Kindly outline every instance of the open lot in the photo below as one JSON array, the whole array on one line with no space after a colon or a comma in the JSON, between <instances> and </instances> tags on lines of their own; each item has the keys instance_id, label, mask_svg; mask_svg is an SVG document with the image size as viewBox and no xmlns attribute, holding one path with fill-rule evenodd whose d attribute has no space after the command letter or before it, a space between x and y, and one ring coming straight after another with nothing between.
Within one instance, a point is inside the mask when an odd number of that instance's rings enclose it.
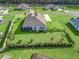
<instances>
[{"instance_id":1,"label":"open lot","mask_svg":"<svg viewBox=\"0 0 79 59\"><path fill-rule=\"evenodd\" d=\"M74 16L66 14L62 12L53 13L55 12L53 11L43 11L41 8L39 12L44 13L46 13L51 17L52 21L51 23L48 23L49 28L52 28L56 27L58 29L65 29L70 33L68 34L72 37L76 44L74 47L70 48L62 48L64 49L60 48L41 48L27 49L29 48L25 49L24 48L22 49L23 48L19 49L8 49L4 51L6 52L0 53L0 59L4 54L8 54L12 56L12 59L27 59L25 58L30 59L31 55L34 53L38 53L46 55L50 57L53 57L57 59L79 59L79 32L78 32L68 23L70 19L71 18ZM51 37L55 37L55 40L52 41L55 42L59 41L59 38L61 38L61 35L64 33L60 32L56 32L52 33L54 32L50 33L49 32L45 33L38 33L40 34L36 33L29 33L24 31L23 33L21 30L21 26L20 25L21 20L19 20L20 22L16 21L18 22L14 24L14 29L13 30L15 33L15 39L14 39L8 42L11 44L15 44L20 40L22 40L21 44L28 43L30 39L34 39L33 43L42 42L48 42L49 41ZM64 42L67 42L66 38L64 36ZM10 13L13 13L14 15L17 13L15 11L15 14L14 13L14 11L12 12ZM77 8L79 8L78 6ZM19 24L19 28L18 26Z\"/></svg>"}]
</instances>

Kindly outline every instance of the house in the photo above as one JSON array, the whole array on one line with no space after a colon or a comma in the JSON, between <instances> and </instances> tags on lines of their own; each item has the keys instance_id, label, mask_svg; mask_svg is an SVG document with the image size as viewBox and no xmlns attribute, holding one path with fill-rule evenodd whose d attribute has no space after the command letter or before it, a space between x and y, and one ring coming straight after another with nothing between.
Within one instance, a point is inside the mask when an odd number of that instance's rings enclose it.
<instances>
[{"instance_id":1,"label":"house","mask_svg":"<svg viewBox=\"0 0 79 59\"><path fill-rule=\"evenodd\" d=\"M23 4L19 4L17 8L17 9L24 10L28 10L30 8L28 4L22 3Z\"/></svg>"},{"instance_id":2,"label":"house","mask_svg":"<svg viewBox=\"0 0 79 59\"><path fill-rule=\"evenodd\" d=\"M33 11L29 13L27 18L25 20L23 26L22 25L23 30L25 30L30 31L28 30L37 31L42 31L42 30L46 31L47 29L47 25L45 19L43 15L39 14L36 12Z\"/></svg>"},{"instance_id":3,"label":"house","mask_svg":"<svg viewBox=\"0 0 79 59\"><path fill-rule=\"evenodd\" d=\"M56 6L57 5L50 4L46 4L44 7L46 10L55 8Z\"/></svg>"},{"instance_id":4,"label":"house","mask_svg":"<svg viewBox=\"0 0 79 59\"><path fill-rule=\"evenodd\" d=\"M73 18L70 20L70 24L78 31L79 31L79 18Z\"/></svg>"},{"instance_id":5,"label":"house","mask_svg":"<svg viewBox=\"0 0 79 59\"><path fill-rule=\"evenodd\" d=\"M43 7L47 10L53 10L64 9L64 6L57 5L51 4L47 4Z\"/></svg>"},{"instance_id":6,"label":"house","mask_svg":"<svg viewBox=\"0 0 79 59\"><path fill-rule=\"evenodd\" d=\"M5 7L1 6L0 7L0 13L2 13L7 9Z\"/></svg>"},{"instance_id":7,"label":"house","mask_svg":"<svg viewBox=\"0 0 79 59\"><path fill-rule=\"evenodd\" d=\"M0 6L0 12L2 10L6 10L6 8L2 6Z\"/></svg>"},{"instance_id":8,"label":"house","mask_svg":"<svg viewBox=\"0 0 79 59\"><path fill-rule=\"evenodd\" d=\"M36 53L32 55L31 58L32 59L53 59L55 58L51 58L47 56Z\"/></svg>"}]
</instances>

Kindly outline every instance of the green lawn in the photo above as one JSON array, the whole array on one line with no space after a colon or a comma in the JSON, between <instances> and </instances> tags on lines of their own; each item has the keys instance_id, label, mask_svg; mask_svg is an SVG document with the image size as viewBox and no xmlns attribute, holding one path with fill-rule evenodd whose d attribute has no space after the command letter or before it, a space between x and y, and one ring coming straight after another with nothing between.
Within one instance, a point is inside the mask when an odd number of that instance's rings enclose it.
<instances>
[{"instance_id":1,"label":"green lawn","mask_svg":"<svg viewBox=\"0 0 79 59\"><path fill-rule=\"evenodd\" d=\"M72 5L68 6L70 5L66 5L65 7L70 10L74 10L79 11L79 5L73 5L75 6Z\"/></svg>"},{"instance_id":2,"label":"green lawn","mask_svg":"<svg viewBox=\"0 0 79 59\"><path fill-rule=\"evenodd\" d=\"M35 44L35 43L41 43L41 42L49 42L52 37L55 37L54 41L53 42L55 43L55 42L59 42L61 40L62 36L64 34L63 32L52 32L52 33L47 32L47 33L43 33L41 32L41 33L36 33L36 32L27 32L27 31L22 31L21 29L22 29L22 25L23 25L23 19L21 19L17 21L16 17L17 18L16 15L15 18L16 20L15 21L16 21L16 23L14 23L14 25L13 25L13 32L15 32L15 39L11 40L10 43L12 43L12 44L16 44L18 41L22 40L22 42L21 42L22 45L24 43L24 44L27 44L30 40L33 39L33 42ZM52 28L53 29L54 27L56 27L56 29L64 30L66 27L65 25L68 22L68 19L72 18L67 15L65 15L65 18L63 17L63 15L53 15L53 17L51 16L51 14L48 15L51 17L52 20L52 22L49 22L47 24L49 28ZM67 43L67 40L65 36L63 37L64 38L64 42L66 42ZM50 11L48 11L49 13ZM60 19L58 17L60 17ZM63 21L62 19L64 19ZM62 22L62 24L60 22ZM65 23L63 23L64 21ZM57 36L56 34L58 34ZM44 36L43 38L42 36ZM57 19L55 20L55 19ZM42 40L44 40L42 41ZM51 12L52 12L52 11ZM66 21L66 22L65 21ZM62 24L63 24L63 25ZM59 39L60 38L60 39Z\"/></svg>"},{"instance_id":3,"label":"green lawn","mask_svg":"<svg viewBox=\"0 0 79 59\"><path fill-rule=\"evenodd\" d=\"M53 58L60 59L79 59L79 32L76 31L72 26L68 24L70 18L74 16L72 16L64 14L60 14L59 12L56 14L51 14L51 13L55 11L40 11L38 12L50 14L49 15L51 17L52 21L52 24L53 22L57 25L55 25L54 24L52 25L50 23L49 26L52 26L59 28L63 28L66 29L69 33L71 37L72 37L76 44L73 48L62 48L64 49L60 48L41 48L27 49L29 48L21 49L8 49L4 52L0 54L0 59L4 54L8 54L11 55L12 59L30 59L31 55L34 53L38 53L46 55ZM15 25L20 25L20 22L16 23L15 22L14 28L16 28L12 31L16 31L17 30L19 31L16 33L15 34L15 39L10 42L11 43L17 43L17 41L22 39L22 42L20 43L25 43L30 42L28 41L32 38L34 38L34 43L39 42L43 41L42 42L46 41L46 43L48 39L49 40L48 38L53 37L53 36L57 38L56 39L55 42L57 40L58 42L61 33L56 33L58 32L54 33L51 33L51 35L48 31L45 35L45 33L39 33L41 34L33 33L35 34L31 33L32 34L28 33L27 35L27 32L21 32L20 28L18 26L17 26ZM20 29L18 30L17 27L18 27ZM43 38L43 40L41 39L39 38ZM76 9L75 7L74 9ZM23 39L24 38L26 39Z\"/></svg>"},{"instance_id":4,"label":"green lawn","mask_svg":"<svg viewBox=\"0 0 79 59\"><path fill-rule=\"evenodd\" d=\"M38 49L9 49L3 53L0 54L0 58L1 57L5 54L7 54L11 56L12 58L13 59L30 59L32 54L34 53L38 53L49 56L50 57L57 59L78 59L79 57L79 53L76 52L79 51L73 48L72 48L68 49L70 48L65 49L55 48L51 49L43 48L45 49L38 48L40 49L36 48Z\"/></svg>"},{"instance_id":5,"label":"green lawn","mask_svg":"<svg viewBox=\"0 0 79 59\"><path fill-rule=\"evenodd\" d=\"M15 34L15 39L11 40L10 43L11 44L17 44L18 41L21 40L20 44L28 44L31 40L32 38L33 40L34 41L30 44L44 43L47 43L52 42L53 43L57 43L61 41L62 38L63 40L64 41L60 43L68 43L68 42L63 32L55 32L53 33L43 33L31 34L25 33L27 34ZM53 40L50 39L53 38ZM42 38L42 36L43 36L43 37Z\"/></svg>"},{"instance_id":6,"label":"green lawn","mask_svg":"<svg viewBox=\"0 0 79 59\"><path fill-rule=\"evenodd\" d=\"M11 19L13 18L9 15L5 15L4 17L3 15L3 22L5 23L0 24L0 32L5 32L10 19Z\"/></svg>"}]
</instances>

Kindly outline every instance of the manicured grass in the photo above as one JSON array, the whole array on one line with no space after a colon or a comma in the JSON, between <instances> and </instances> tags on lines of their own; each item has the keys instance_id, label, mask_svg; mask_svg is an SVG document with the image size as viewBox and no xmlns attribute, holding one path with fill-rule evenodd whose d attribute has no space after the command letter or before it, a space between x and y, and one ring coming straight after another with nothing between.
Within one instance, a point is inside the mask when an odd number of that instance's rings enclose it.
<instances>
[{"instance_id":1,"label":"manicured grass","mask_svg":"<svg viewBox=\"0 0 79 59\"><path fill-rule=\"evenodd\" d=\"M62 24L58 22L53 22L55 21L51 22L47 22L47 27L48 25L49 30L52 29L64 30L65 28L66 27L62 26Z\"/></svg>"},{"instance_id":2,"label":"manicured grass","mask_svg":"<svg viewBox=\"0 0 79 59\"><path fill-rule=\"evenodd\" d=\"M25 33L27 34L17 34L19 35L15 34L15 39L11 40L10 43L11 44L17 44L18 41L21 40L20 44L28 44L31 40L32 38L33 42L31 44L45 43L50 43L48 42L57 43L61 41L62 38L63 40L64 41L60 43L68 43L68 42L63 32L55 32L53 33L43 33L31 34ZM53 39L53 40L50 39L54 38ZM43 37L42 38L42 36L43 36Z\"/></svg>"},{"instance_id":3,"label":"manicured grass","mask_svg":"<svg viewBox=\"0 0 79 59\"><path fill-rule=\"evenodd\" d=\"M17 17L17 18L21 16L18 16L20 14L24 13L24 11L10 11L9 14L3 16L3 22L4 23L0 24L0 32L3 32L3 34L6 32L8 25L8 24L10 20L14 20L15 19L14 16L17 15L16 18ZM2 46L1 44L0 47ZM0 41L1 43L1 39ZM4 36L5 35L3 35L3 36Z\"/></svg>"},{"instance_id":4,"label":"manicured grass","mask_svg":"<svg viewBox=\"0 0 79 59\"><path fill-rule=\"evenodd\" d=\"M0 32L5 32L6 29L8 24L1 24L0 27Z\"/></svg>"},{"instance_id":5,"label":"manicured grass","mask_svg":"<svg viewBox=\"0 0 79 59\"><path fill-rule=\"evenodd\" d=\"M12 19L12 16L8 15L4 15L6 16L3 16L3 22L4 23L0 24L0 32L5 32L10 19Z\"/></svg>"},{"instance_id":6,"label":"manicured grass","mask_svg":"<svg viewBox=\"0 0 79 59\"><path fill-rule=\"evenodd\" d=\"M42 33L42 32L40 32L38 33L38 32L27 32L27 31L24 31L22 30L23 21L24 21L24 19L21 19L17 21L17 16L14 17L15 22L13 26L13 32L15 32L15 39L14 39L10 41L10 44L16 44L17 42L21 40L22 41L21 44L26 44L29 43L31 39L33 39L33 44L36 44L36 43L42 43L43 42L44 43L44 42L49 42L53 36L54 37L53 43L55 43L61 41L62 38L64 38L64 42L63 43L65 42L65 43L68 43L66 37L65 36L63 37L62 35L64 35L64 33L63 32L55 32L55 33L52 32L51 34L50 32ZM59 28L59 24L56 22L56 26L55 23L53 24L53 21L51 27L53 27L54 28L54 25L55 27L58 27L58 29L61 29ZM50 26L49 24L48 26ZM58 34L57 36L56 34ZM42 36L44 36L43 38ZM19 16L22 17L22 16ZM60 25L61 26L61 24ZM58 37L60 37L58 38ZM59 38L61 38L59 39ZM58 24L58 25L57 25ZM26 39L27 38L27 39ZM42 41L43 40L43 41Z\"/></svg>"},{"instance_id":7,"label":"manicured grass","mask_svg":"<svg viewBox=\"0 0 79 59\"><path fill-rule=\"evenodd\" d=\"M79 54L78 54L76 49L71 49L73 48L67 49L62 49L58 48L50 49L43 48L45 49L39 48L40 49L36 48L34 49L8 49L8 51L4 51L6 52L0 54L0 59L5 53L11 56L12 58L13 59L30 59L32 54L34 53L38 53L49 56L50 57L57 59L78 59L79 58Z\"/></svg>"}]
</instances>

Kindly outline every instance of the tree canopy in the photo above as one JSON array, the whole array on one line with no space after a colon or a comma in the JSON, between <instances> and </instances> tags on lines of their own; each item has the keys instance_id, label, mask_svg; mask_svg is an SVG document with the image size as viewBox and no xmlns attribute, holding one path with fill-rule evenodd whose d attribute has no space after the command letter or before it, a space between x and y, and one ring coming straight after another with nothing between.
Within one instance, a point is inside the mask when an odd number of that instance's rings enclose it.
<instances>
[{"instance_id":1,"label":"tree canopy","mask_svg":"<svg viewBox=\"0 0 79 59\"><path fill-rule=\"evenodd\" d=\"M14 4L21 3L33 3L31 4L37 3L41 4L48 3L61 4L79 4L79 0L0 0L0 3L10 3Z\"/></svg>"}]
</instances>

